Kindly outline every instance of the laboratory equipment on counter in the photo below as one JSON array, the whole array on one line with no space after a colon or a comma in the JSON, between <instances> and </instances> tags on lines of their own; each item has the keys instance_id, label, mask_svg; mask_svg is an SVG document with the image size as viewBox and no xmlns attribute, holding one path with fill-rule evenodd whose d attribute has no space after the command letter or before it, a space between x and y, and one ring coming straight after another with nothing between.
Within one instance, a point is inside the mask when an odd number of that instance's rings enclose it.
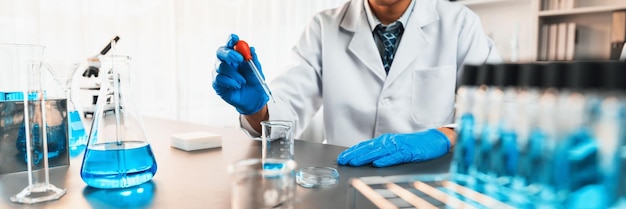
<instances>
[{"instance_id":1,"label":"laboratory equipment on counter","mask_svg":"<svg viewBox=\"0 0 626 209\"><path fill-rule=\"evenodd\" d=\"M27 164L28 162L26 144L27 140L25 130L23 100L22 92L8 92L6 93L0 93L0 171L0 175L4 174L27 171ZM47 116L47 140L49 168L65 165L69 165L68 144L66 134L67 121L66 100L61 98L46 98ZM34 147L39 147L36 151L33 159L36 166L41 166L43 157L41 150L42 139L39 134L39 123L36 123L31 131L34 133ZM36 97L31 97L29 104L33 109L40 104L33 99ZM8 95L9 99L5 99L2 95Z\"/></svg>"},{"instance_id":2,"label":"laboratory equipment on counter","mask_svg":"<svg viewBox=\"0 0 626 209\"><path fill-rule=\"evenodd\" d=\"M253 72L256 78L260 84L263 88L265 92L272 100L273 101L275 101L268 86L256 65L255 64L253 60L249 46L246 41L240 40L235 44L234 48L237 52L241 53L244 59L244 60L249 66Z\"/></svg>"},{"instance_id":3,"label":"laboratory equipment on counter","mask_svg":"<svg viewBox=\"0 0 626 209\"><path fill-rule=\"evenodd\" d=\"M262 131L261 139L262 141L262 160L271 159L294 159L294 141L293 130L294 126L293 122L289 121L270 120L270 121L261 121ZM268 164L267 167L271 169L271 165Z\"/></svg>"},{"instance_id":4,"label":"laboratory equipment on counter","mask_svg":"<svg viewBox=\"0 0 626 209\"><path fill-rule=\"evenodd\" d=\"M81 62L75 61L55 61L53 62L47 62L46 68L49 70L53 77L62 88L64 92L64 96L67 100L68 122L69 127L68 131L70 154L74 156L81 154L87 142L87 136L83 122L82 115L76 105L77 94L73 92L72 83L77 71L84 68Z\"/></svg>"},{"instance_id":5,"label":"laboratory equipment on counter","mask_svg":"<svg viewBox=\"0 0 626 209\"><path fill-rule=\"evenodd\" d=\"M474 135L475 119L473 113L475 106L475 100L478 88L477 83L477 79L478 66L474 65L465 65L462 72L460 87L457 89L455 122L463 124L456 128L457 134L457 143L454 149L454 159L452 163L450 172L453 178L467 183L473 185L475 180L469 173L470 166L473 164L476 140Z\"/></svg>"},{"instance_id":6,"label":"laboratory equipment on counter","mask_svg":"<svg viewBox=\"0 0 626 209\"><path fill-rule=\"evenodd\" d=\"M349 179L348 198L345 208L350 209L373 208L427 208L431 209L440 208L467 208L471 209L482 208L512 209L517 208L516 206L476 191L468 187L451 180L447 174L424 174L420 175L373 176L371 176Z\"/></svg>"},{"instance_id":7,"label":"laboratory equipment on counter","mask_svg":"<svg viewBox=\"0 0 626 209\"><path fill-rule=\"evenodd\" d=\"M615 181L619 182L618 184L614 184L611 186L617 186L619 191L619 197L620 199L617 208L626 208L626 82L622 79L626 77L625 64L614 63L606 63L607 72L603 77L603 91L605 95L601 103L601 109L604 110L600 115L598 125L595 129L597 133L605 136L599 138L608 138L612 139L617 138L621 144L618 151L619 166L613 169L621 169L614 174L619 176L610 176L606 179L610 182Z\"/></svg>"},{"instance_id":8,"label":"laboratory equipment on counter","mask_svg":"<svg viewBox=\"0 0 626 209\"><path fill-rule=\"evenodd\" d=\"M85 187L82 191L82 195L89 204L91 208L154 208L153 203L156 190L156 185L152 182L146 182L146 183L132 187L115 189L101 189L90 187Z\"/></svg>"},{"instance_id":9,"label":"laboratory equipment on counter","mask_svg":"<svg viewBox=\"0 0 626 209\"><path fill-rule=\"evenodd\" d=\"M99 95L90 131L88 143L81 169L81 176L84 182L91 187L111 189L132 187L150 181L157 172L157 164L145 132L139 111L134 105L132 87L130 83L130 57L119 55L108 55L100 58L102 64L101 73L112 75L112 82L108 82L108 78L103 76ZM114 106L113 112L108 112L105 106L109 99Z\"/></svg>"},{"instance_id":10,"label":"laboratory equipment on counter","mask_svg":"<svg viewBox=\"0 0 626 209\"><path fill-rule=\"evenodd\" d=\"M15 146L17 149L19 158L24 162L28 163L28 159L27 155L28 151L26 144L29 143L27 135L27 127L31 130L32 138L32 143L35 147L32 157L34 163L38 164L42 163L43 155L44 154L41 147L44 142L41 133L43 124L45 124L47 143L47 158L49 161L56 160L56 158L63 158L67 156L68 147L67 126L67 120L66 99L58 98L53 99L49 98L44 99L45 103L43 104L37 100L37 94L34 94L29 104L34 113L30 115L32 126L26 126L23 122L19 129ZM44 116L46 118L45 122L41 120ZM41 110L46 109L45 113Z\"/></svg>"},{"instance_id":11,"label":"laboratory equipment on counter","mask_svg":"<svg viewBox=\"0 0 626 209\"><path fill-rule=\"evenodd\" d=\"M519 64L502 64L496 65L495 74L495 85L501 89L503 94L501 103L499 104L500 108L500 113L497 126L499 134L496 144L498 148L497 157L491 159L500 158L497 167L499 167L496 176L502 184L509 186L512 182L512 177L517 171L517 160L519 156L519 152L517 148L518 140L518 135L515 129L515 123L518 119L518 114L515 114L517 110L517 102L516 97L518 93L517 89L517 81L519 70Z\"/></svg>"},{"instance_id":12,"label":"laboratory equipment on counter","mask_svg":"<svg viewBox=\"0 0 626 209\"><path fill-rule=\"evenodd\" d=\"M238 209L260 208L265 209L276 208L285 209L293 209L295 203L296 183L294 179L294 170L296 166L295 161L286 159L269 159L265 160L253 158L239 161L229 165L228 170L231 177L231 209ZM274 165L278 165L273 169L265 169L268 163Z\"/></svg>"},{"instance_id":13,"label":"laboratory equipment on counter","mask_svg":"<svg viewBox=\"0 0 626 209\"><path fill-rule=\"evenodd\" d=\"M475 149L473 163L470 167L470 175L477 179L474 189L481 191L485 190L485 185L490 182L489 175L490 169L491 142L487 136L491 136L493 130L489 129L488 122L489 115L496 114L496 110L491 110L486 107L493 107L494 99L490 97L494 91L498 91L494 85L494 65L490 64L484 64L479 67L477 74L477 84L480 86L476 93L476 102L473 114L475 121L474 131ZM491 118L495 118L493 115Z\"/></svg>"},{"instance_id":14,"label":"laboratory equipment on counter","mask_svg":"<svg viewBox=\"0 0 626 209\"><path fill-rule=\"evenodd\" d=\"M334 185L339 182L339 175L338 171L334 168L330 167L325 167L311 166L313 167L308 167L300 169L296 174L296 182L301 186L307 188L316 188L325 187L329 186Z\"/></svg>"},{"instance_id":15,"label":"laboratory equipment on counter","mask_svg":"<svg viewBox=\"0 0 626 209\"><path fill-rule=\"evenodd\" d=\"M59 112L50 111L49 105L51 101L44 99L45 95L44 82L42 70L43 54L45 47L37 45L17 44L0 44L0 70L2 75L0 79L0 88L5 94L5 99L16 99L22 102L11 103L22 107L24 128L22 145L17 134L12 136L18 138L17 149L25 151L28 179L28 185L20 192L10 198L13 202L30 204L59 199L66 193L66 189L61 189L50 183L49 172L49 163L48 159L49 151L59 151L62 149L49 150L49 140L61 140L66 143L66 135L51 131L49 122L65 129L62 118L54 117L55 121L48 121L48 116L60 116ZM6 92L15 92L9 96L18 98L7 98ZM2 101L2 105L8 104Z\"/></svg>"},{"instance_id":16,"label":"laboratory equipment on counter","mask_svg":"<svg viewBox=\"0 0 626 209\"><path fill-rule=\"evenodd\" d=\"M477 143L474 147L477 151L470 167L476 168L475 183L471 185L470 178L457 178L463 174L459 168L464 162L452 162L450 181L463 187L514 207L579 208L609 208L618 205L618 194L624 195L618 185L624 184L623 156L625 117L624 88L604 86L623 86L625 64L618 62L553 62L547 63L502 64L493 66L485 65L478 68L478 84L485 85L487 91L478 90L475 97L475 105L483 101L480 93L486 93L484 100L490 112L483 108L475 108L470 114L476 116L483 115L487 117L482 128L477 130ZM464 146L463 130L476 126L469 126L461 120L458 128L460 140L456 146ZM458 95L458 110L465 113L468 108L465 95ZM465 93L467 89L473 87L462 80L462 86L457 93ZM455 153L454 161L464 160L463 152ZM445 192L450 188L446 188L434 187ZM493 77L493 82L488 81L489 74ZM463 147L456 147L457 151Z\"/></svg>"},{"instance_id":17,"label":"laboratory equipment on counter","mask_svg":"<svg viewBox=\"0 0 626 209\"><path fill-rule=\"evenodd\" d=\"M518 92L515 99L517 103L514 113L509 114L516 114L513 129L517 136L517 144L516 149L518 154L516 171L514 174L511 187L517 194L522 193L522 195L529 192L536 193L536 191L529 191L525 188L532 187L532 183L539 183L539 172L534 169L541 164L543 137L535 132L539 133L537 124L538 118L539 97L542 85L542 65L533 63L525 64L519 66L519 77L517 78Z\"/></svg>"}]
</instances>

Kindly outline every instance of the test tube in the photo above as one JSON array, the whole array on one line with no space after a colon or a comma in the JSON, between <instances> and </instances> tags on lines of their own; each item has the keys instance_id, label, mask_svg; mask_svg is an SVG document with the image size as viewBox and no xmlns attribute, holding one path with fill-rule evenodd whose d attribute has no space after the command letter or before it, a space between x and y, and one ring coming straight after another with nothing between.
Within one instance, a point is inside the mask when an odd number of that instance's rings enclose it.
<instances>
[{"instance_id":1,"label":"test tube","mask_svg":"<svg viewBox=\"0 0 626 209\"><path fill-rule=\"evenodd\" d=\"M469 169L473 162L474 148L475 139L474 134L475 121L473 111L475 103L476 92L478 88L477 83L477 74L479 66L473 65L465 65L461 74L461 81L460 86L457 90L456 109L455 120L458 125L457 129L457 144L455 147L453 163L451 165L451 172L456 183L473 185L473 177L469 173Z\"/></svg>"}]
</instances>

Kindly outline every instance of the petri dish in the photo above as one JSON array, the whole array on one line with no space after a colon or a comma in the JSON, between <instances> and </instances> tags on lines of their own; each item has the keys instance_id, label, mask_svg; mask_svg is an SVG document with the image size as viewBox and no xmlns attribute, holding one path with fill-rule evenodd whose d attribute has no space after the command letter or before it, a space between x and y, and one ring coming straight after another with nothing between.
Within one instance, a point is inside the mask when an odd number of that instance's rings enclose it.
<instances>
[{"instance_id":1,"label":"petri dish","mask_svg":"<svg viewBox=\"0 0 626 209\"><path fill-rule=\"evenodd\" d=\"M316 188L329 186L333 185L337 183L339 178L339 174L336 169L329 167L307 167L299 170L296 174L296 181L300 186L308 188Z\"/></svg>"}]
</instances>

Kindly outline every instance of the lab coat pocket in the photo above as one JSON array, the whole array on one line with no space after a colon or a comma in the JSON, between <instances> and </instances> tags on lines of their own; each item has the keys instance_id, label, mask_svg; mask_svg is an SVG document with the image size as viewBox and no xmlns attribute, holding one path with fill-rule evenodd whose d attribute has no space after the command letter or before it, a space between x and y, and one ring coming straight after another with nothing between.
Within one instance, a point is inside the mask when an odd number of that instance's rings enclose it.
<instances>
[{"instance_id":1,"label":"lab coat pocket","mask_svg":"<svg viewBox=\"0 0 626 209\"><path fill-rule=\"evenodd\" d=\"M411 116L414 121L420 125L433 126L437 126L451 123L454 111L454 103L456 80L456 68L452 65L431 68L414 70L412 76Z\"/></svg>"}]
</instances>

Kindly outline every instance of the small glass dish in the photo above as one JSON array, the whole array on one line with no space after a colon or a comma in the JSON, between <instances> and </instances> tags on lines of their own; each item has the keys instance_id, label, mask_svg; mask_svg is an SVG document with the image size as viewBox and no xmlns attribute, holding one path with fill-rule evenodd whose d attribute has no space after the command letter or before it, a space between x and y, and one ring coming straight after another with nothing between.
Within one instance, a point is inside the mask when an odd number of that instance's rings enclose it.
<instances>
[{"instance_id":1,"label":"small glass dish","mask_svg":"<svg viewBox=\"0 0 626 209\"><path fill-rule=\"evenodd\" d=\"M307 167L299 170L296 174L296 181L300 186L308 188L313 188L324 187L333 185L337 183L339 178L339 174L336 169L329 167Z\"/></svg>"}]
</instances>

